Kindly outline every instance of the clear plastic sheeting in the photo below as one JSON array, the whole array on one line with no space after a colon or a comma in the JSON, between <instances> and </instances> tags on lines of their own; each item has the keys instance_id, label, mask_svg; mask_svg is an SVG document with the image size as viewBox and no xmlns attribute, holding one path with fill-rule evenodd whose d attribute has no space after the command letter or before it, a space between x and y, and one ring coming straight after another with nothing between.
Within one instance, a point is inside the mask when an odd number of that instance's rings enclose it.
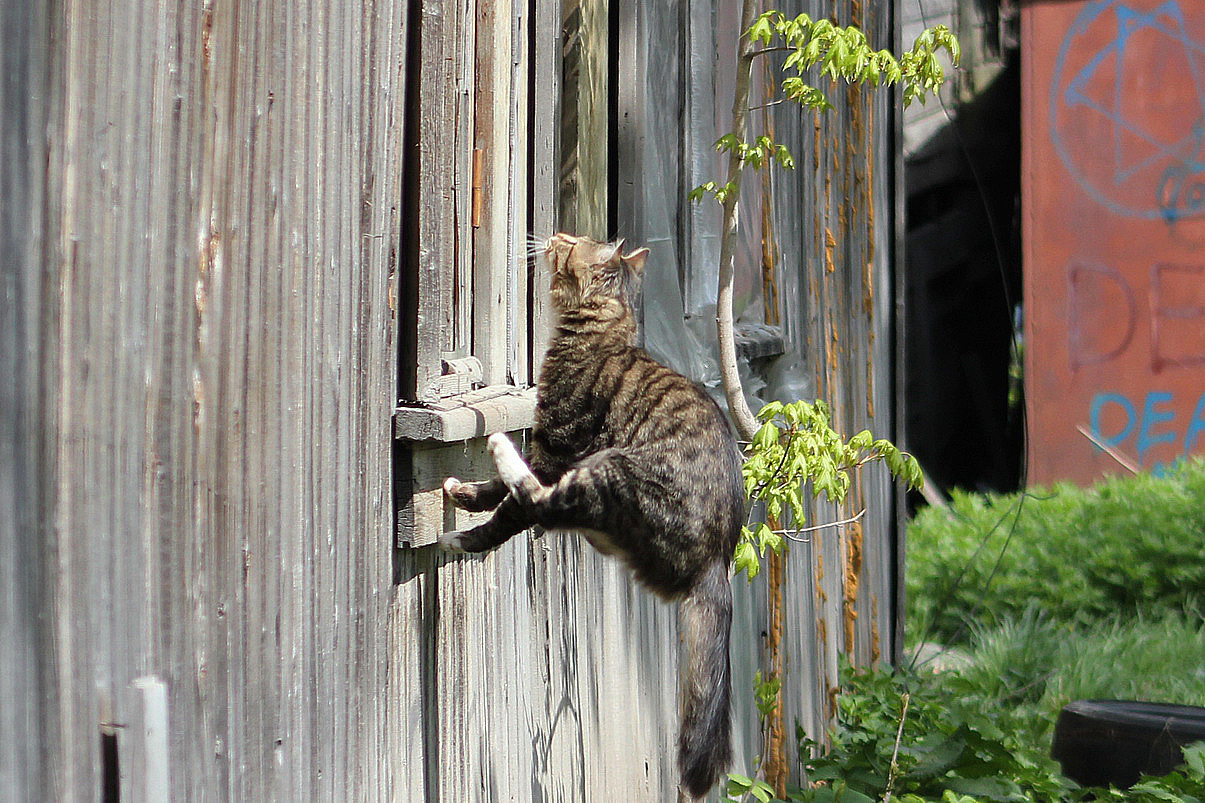
<instances>
[{"instance_id":1,"label":"clear plastic sheeting","mask_svg":"<svg viewBox=\"0 0 1205 803\"><path fill-rule=\"evenodd\" d=\"M651 354L709 388L722 403L715 325L722 220L720 206L712 197L693 205L686 198L691 188L726 175L728 154L716 153L713 142L730 129L740 3L735 0L643 4L636 58L647 86L638 94L642 149L633 206L636 219L627 221L624 236L649 246L652 252L644 281L643 318L645 345ZM735 274L734 311L738 322L768 322L763 295L763 240L768 236L774 255L779 298L779 324L789 333L800 306L798 221L786 249L777 233L780 208L798 217L797 178L794 199L782 197L793 188L775 176L747 170L739 210L738 227L733 245ZM749 405L755 410L772 398L793 399L812 390L797 353L759 363L756 375L742 365ZM775 136L799 132L799 110L777 108L750 113L750 138L773 126ZM765 72L755 73L750 105L765 103ZM780 197L767 214L768 197Z\"/></svg>"}]
</instances>

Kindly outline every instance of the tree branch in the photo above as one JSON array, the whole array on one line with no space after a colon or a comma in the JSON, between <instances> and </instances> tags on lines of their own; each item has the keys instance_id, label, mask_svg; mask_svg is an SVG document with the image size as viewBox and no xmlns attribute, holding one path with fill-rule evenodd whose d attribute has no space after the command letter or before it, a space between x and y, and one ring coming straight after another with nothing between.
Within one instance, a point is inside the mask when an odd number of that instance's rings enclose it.
<instances>
[{"instance_id":1,"label":"tree branch","mask_svg":"<svg viewBox=\"0 0 1205 803\"><path fill-rule=\"evenodd\" d=\"M898 774L898 754L902 739L904 724L910 701L910 696L907 692L901 695L902 706L897 733L893 750L885 792L882 803L889 803L892 799L894 783Z\"/></svg>"},{"instance_id":2,"label":"tree branch","mask_svg":"<svg viewBox=\"0 0 1205 803\"><path fill-rule=\"evenodd\" d=\"M727 403L739 437L750 441L757 430L757 422L745 399L738 371L735 343L733 306L734 271L732 238L738 223L738 204L742 167L738 154L733 150L729 155L728 178L729 190L724 199L716 319L721 377ZM733 132L742 143L746 139L749 87L754 44L748 37L740 35L733 107ZM755 17L753 0L743 0L740 32L748 31Z\"/></svg>"}]
</instances>

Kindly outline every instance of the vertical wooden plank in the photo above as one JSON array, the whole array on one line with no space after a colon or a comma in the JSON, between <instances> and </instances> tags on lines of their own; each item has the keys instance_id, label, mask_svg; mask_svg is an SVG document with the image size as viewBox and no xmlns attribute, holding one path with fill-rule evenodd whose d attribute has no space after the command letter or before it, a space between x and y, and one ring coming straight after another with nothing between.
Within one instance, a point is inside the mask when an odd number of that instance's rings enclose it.
<instances>
[{"instance_id":1,"label":"vertical wooden plank","mask_svg":"<svg viewBox=\"0 0 1205 803\"><path fill-rule=\"evenodd\" d=\"M466 57L463 47L458 47L457 13L460 3L425 3L421 5L419 107L418 271L417 352L418 371L416 398L429 398L431 384L442 373L441 355L455 350L457 344L453 340L453 291L455 276L446 269L465 257L456 250L456 229L458 221L464 223L463 215L458 219L455 188L471 186L457 172L457 114L463 95L448 91L465 83L457 68Z\"/></svg>"},{"instance_id":2,"label":"vertical wooden plank","mask_svg":"<svg viewBox=\"0 0 1205 803\"><path fill-rule=\"evenodd\" d=\"M648 101L645 95L647 67L641 28L647 26L647 13L638 0L609 0L620 3L618 40L615 44L619 59L618 86L608 90L618 93L617 113L618 118L615 122L619 163L616 167L617 186L612 190L617 193L617 226L634 231L646 213L643 207L644 191L640 180L645 152L644 104Z\"/></svg>"},{"instance_id":3,"label":"vertical wooden plank","mask_svg":"<svg viewBox=\"0 0 1205 803\"><path fill-rule=\"evenodd\" d=\"M388 795L380 795L378 799L387 799L401 803L422 803L429 800L426 772L426 732L424 724L424 698L429 692L423 672L422 652L424 648L423 609L428 579L416 571L420 567L415 550L407 550L406 575L395 588L388 613L387 638L388 669L387 692L388 697L387 758L393 779Z\"/></svg>"},{"instance_id":4,"label":"vertical wooden plank","mask_svg":"<svg viewBox=\"0 0 1205 803\"><path fill-rule=\"evenodd\" d=\"M434 559L437 572L436 601L438 613L435 641L435 664L438 674L433 678L438 722L437 776L431 781L437 801L462 797L488 799L484 785L492 758L482 725L487 721L489 701L485 694L484 659L494 648L493 634L485 632L480 614L484 589L481 563L494 560L494 556L466 557L439 555Z\"/></svg>"},{"instance_id":5,"label":"vertical wooden plank","mask_svg":"<svg viewBox=\"0 0 1205 803\"><path fill-rule=\"evenodd\" d=\"M513 268L508 247L510 236L508 212L510 206L511 104L512 9L509 0L479 0L475 7L476 22L474 138L473 202L473 354L481 360L485 384L501 384L507 382L509 274Z\"/></svg>"},{"instance_id":6,"label":"vertical wooden plank","mask_svg":"<svg viewBox=\"0 0 1205 803\"><path fill-rule=\"evenodd\" d=\"M609 149L608 134L610 130L609 99L612 90L608 77L611 54L609 40L611 2L620 0L570 0L563 4L564 65L561 92L561 166L559 212L560 226L572 233L604 241L613 233L608 231L609 185ZM639 4L633 2L633 16Z\"/></svg>"},{"instance_id":7,"label":"vertical wooden plank","mask_svg":"<svg viewBox=\"0 0 1205 803\"><path fill-rule=\"evenodd\" d=\"M905 273L901 261L905 251L904 116L895 94L884 93L876 114L882 122L879 133L879 175L883 183L876 188L878 252L881 256L879 287L890 288L890 297L879 300L881 329L878 341L890 366L884 376L881 407L891 410L891 431L895 443L907 448L904 369L905 365ZM883 651L884 658L896 665L904 658L905 579L906 495L892 485L889 491L892 519L884 540L884 583L880 590L881 631L889 640ZM880 33L899 52L904 14L900 4L894 4L881 22Z\"/></svg>"},{"instance_id":8,"label":"vertical wooden plank","mask_svg":"<svg viewBox=\"0 0 1205 803\"><path fill-rule=\"evenodd\" d=\"M53 545L56 606L48 628L56 664L45 671L46 700L62 699L53 726L66 734L62 745L43 739L58 776L45 786L54 799L92 798L105 771L98 747L99 723L138 713L119 692L142 670L163 677L172 724L170 781L173 798L281 799L351 790L357 800L372 797L384 733L377 692L384 682L384 652L374 647L390 573L389 415L394 393L388 299L390 260L398 253L401 53L392 49L403 10L398 3L340 6L173 7L133 1L99 12L67 5L58 35L47 185L54 193L47 275L39 334L58 362L44 362L47 426L39 428L47 472L37 496L48 503L44 521L62 540ZM364 18L389 52L379 80L368 79L365 60L345 56L367 51Z\"/></svg>"},{"instance_id":9,"label":"vertical wooden plank","mask_svg":"<svg viewBox=\"0 0 1205 803\"><path fill-rule=\"evenodd\" d=\"M444 158L449 159L453 167L453 185L451 189L455 206L454 241L449 245L455 258L451 284L456 329L451 344L455 356L464 357L473 353L474 279L474 205L481 197L476 190L480 179L480 163L475 154L475 119L477 80L477 21L476 0L453 0L449 6L450 24L447 34L455 39L451 54L455 85L454 118L448 122L455 127L450 151Z\"/></svg>"},{"instance_id":10,"label":"vertical wooden plank","mask_svg":"<svg viewBox=\"0 0 1205 803\"><path fill-rule=\"evenodd\" d=\"M557 203L559 179L560 83L560 0L531 0L531 32L529 105L531 110L529 136L531 144L529 225L532 235L538 238L549 238L557 229ZM531 263L530 296L531 322L529 327L531 372L529 381L536 384L553 326L548 291L551 279L547 262L540 256Z\"/></svg>"},{"instance_id":11,"label":"vertical wooden plank","mask_svg":"<svg viewBox=\"0 0 1205 803\"><path fill-rule=\"evenodd\" d=\"M361 264L371 267L353 278L353 284L369 303L355 305L361 354L355 394L367 402L357 421L357 435L370 457L360 465L355 484L360 488L360 509L349 522L353 532L365 532L364 541L350 544L351 561L349 568L357 586L356 601L349 623L353 637L364 652L353 657L352 682L356 691L355 710L363 713L351 748L365 765L359 775L365 788L361 799L381 803L394 799L394 790L408 786L408 776L395 772L386 729L390 720L388 670L392 656L386 636L392 602L394 495L392 477L393 447L391 417L396 395L397 316L390 297L397 268L401 222L402 129L405 104L405 76L408 3L397 0L361 4L362 31L370 46L363 48L364 67L359 84L364 111L360 161L369 166L360 183L361 208L367 220L367 230L358 231ZM356 447L348 457L355 464ZM369 522L369 527L360 531L360 522Z\"/></svg>"},{"instance_id":12,"label":"vertical wooden plank","mask_svg":"<svg viewBox=\"0 0 1205 803\"><path fill-rule=\"evenodd\" d=\"M46 584L50 579L55 540L45 518L47 499L40 488L44 465L40 441L45 415L39 392L55 368L41 340L41 328L49 323L41 307L44 273L41 256L46 234L45 193L47 102L51 27L48 10L42 5L2 0L0 14L7 22L0 36L0 110L0 245L0 374L6 378L0 385L0 643L6 646L0 654L0 732L12 735L0 744L0 786L17 801L58 794L51 782L50 769L60 750L56 730L59 701L47 679L53 674L50 635L38 624L52 619Z\"/></svg>"},{"instance_id":13,"label":"vertical wooden plank","mask_svg":"<svg viewBox=\"0 0 1205 803\"><path fill-rule=\"evenodd\" d=\"M530 190L529 141L531 134L529 119L531 107L528 95L532 55L529 50L530 0L515 0L511 8L510 86L509 129L508 144L509 168L507 198L508 226L507 241L507 276L506 375L513 384L524 385L529 383L530 369L529 319L528 214Z\"/></svg>"}]
</instances>

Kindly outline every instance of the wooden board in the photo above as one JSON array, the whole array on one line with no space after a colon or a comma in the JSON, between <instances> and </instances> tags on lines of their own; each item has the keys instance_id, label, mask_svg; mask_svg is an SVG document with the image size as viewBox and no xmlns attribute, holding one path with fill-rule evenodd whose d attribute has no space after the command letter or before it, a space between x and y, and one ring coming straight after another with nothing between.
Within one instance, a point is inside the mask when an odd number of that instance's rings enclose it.
<instances>
[{"instance_id":1,"label":"wooden board","mask_svg":"<svg viewBox=\"0 0 1205 803\"><path fill-rule=\"evenodd\" d=\"M3 0L0 178L0 371L13 380L0 391L0 729L22 735L0 743L0 781L20 799L97 800L108 787L133 800L673 800L679 652L677 614L573 536L524 533L490 555L469 559L396 544L395 481L412 485L427 533L462 524L437 495L444 474L491 476L475 420L467 441L394 444L399 325L434 334L416 339L408 401L474 384L442 373L473 340L466 303L473 117L478 3L246 3L65 5L55 13ZM857 137L851 115L778 123L805 170L772 186L781 209L781 269L800 276L782 315L787 347L815 367L816 393L831 396L842 426L888 428L889 249L878 243L892 174L882 127ZM547 235L556 222L561 5L543 0L515 0L490 30L510 43L488 79L508 99L491 124L509 167L493 164L499 234L506 325L490 329L510 383L532 382L552 319L543 297L547 276L521 262L520 219ZM606 225L613 208L634 241L653 214L674 222L674 239L686 245L684 187L667 187L657 207L635 188L687 124L663 114L668 130L653 129L638 104L660 97L657 77L635 69L658 43L647 34L670 25L699 62L711 44L690 44L681 21L706 22L714 7L699 0L687 10L625 0L619 7L585 3L592 38L586 107L595 120L585 176L617 183L573 203L588 225ZM882 476L867 476L855 503L868 506L858 572L851 533L826 531L792 549L788 564L787 717L817 736L829 716L839 648L869 661L890 617L891 491ZM750 689L767 617L764 587L738 581L733 652L736 770L760 750ZM623 92L597 71L617 52ZM866 158L848 174L832 166L851 150ZM415 109L414 152L406 151L406 108ZM421 199L406 195L402 167L411 168ZM693 113L706 104L683 95L675 108ZM439 302L411 309L412 289ZM846 515L817 505L815 520ZM876 204L872 222L858 180ZM419 219L403 221L407 198Z\"/></svg>"},{"instance_id":2,"label":"wooden board","mask_svg":"<svg viewBox=\"0 0 1205 803\"><path fill-rule=\"evenodd\" d=\"M23 613L13 641L6 613L0 675L36 707L17 715L21 737L0 748L5 788L26 800L98 800L105 785L120 785L124 799L386 799L391 785L385 726L386 640L378 636L390 605L392 549L390 455L396 376L389 290L399 252L405 3L167 4L129 0L101 6L66 5L51 17L5 3L4 64L24 65L4 102L5 176L20 177L24 193L5 190L5 284L15 286L19 320L5 320L4 372L16 371L22 400L0 438L24 478L4 482L19 517L0 532L4 564L39 586L9 583ZM156 688L166 692L167 734L163 734ZM21 219L10 225L8 198L26 205Z\"/></svg>"}]
</instances>

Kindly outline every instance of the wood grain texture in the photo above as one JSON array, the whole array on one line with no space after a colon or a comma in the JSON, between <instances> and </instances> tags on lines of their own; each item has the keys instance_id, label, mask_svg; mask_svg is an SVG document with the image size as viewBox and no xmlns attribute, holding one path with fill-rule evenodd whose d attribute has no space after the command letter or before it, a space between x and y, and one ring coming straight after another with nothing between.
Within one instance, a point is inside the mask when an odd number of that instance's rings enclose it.
<instances>
[{"instance_id":1,"label":"wood grain texture","mask_svg":"<svg viewBox=\"0 0 1205 803\"><path fill-rule=\"evenodd\" d=\"M408 398L431 400L439 397L435 384L442 371L442 355L463 352L472 337L468 328L470 297L460 289L471 287L468 274L471 221L471 171L472 35L472 4L462 0L443 3L423 3L418 18L419 57L411 63L418 65L418 120L410 122L417 127L418 162L413 167L417 174L417 268L418 272L417 329L417 376L415 389L402 388Z\"/></svg>"},{"instance_id":2,"label":"wood grain texture","mask_svg":"<svg viewBox=\"0 0 1205 803\"><path fill-rule=\"evenodd\" d=\"M472 312L473 330L472 353L482 361L486 384L507 383L509 313L525 316L526 298L523 310L511 310L509 246L511 233L509 229L512 109L512 8L509 0L478 0L474 10L477 36L474 53L475 93L473 148L480 153L482 211L479 219L475 220L472 244Z\"/></svg>"},{"instance_id":3,"label":"wood grain texture","mask_svg":"<svg viewBox=\"0 0 1205 803\"><path fill-rule=\"evenodd\" d=\"M375 632L387 618L391 572L390 421L396 382L388 289L399 249L404 2L159 4L129 0L110 4L66 3L50 18L24 11L25 29L5 25L3 51L43 76L21 89L45 117L18 136L5 89L5 175L25 176L29 217L7 231L20 247L3 274L21 288L21 425L0 437L35 460L15 494L27 519L0 538L30 577L45 577L45 587L25 605L37 641L22 660L39 669L31 756L13 759L11 739L0 752L5 767L19 763L27 799L96 800L108 768L100 756L101 723L148 721L146 695L129 692L133 679L154 674L167 694L169 791L145 779L126 778L132 799L363 799L387 799L391 782L385 735L386 644ZM115 729L119 766L154 768L159 758L129 730ZM16 141L36 143L44 152L13 153ZM0 675L16 670L6 648Z\"/></svg>"},{"instance_id":4,"label":"wood grain texture","mask_svg":"<svg viewBox=\"0 0 1205 803\"><path fill-rule=\"evenodd\" d=\"M110 765L102 756L102 734L115 734L124 798L206 800L673 800L679 654L675 611L636 587L624 570L570 536L525 534L484 559L396 547L391 416L397 396L395 284L408 252L419 291L440 301L418 308L417 382L409 398L438 387L444 356L472 346L469 196L477 2L150 2L0 3L6 28L0 33L0 374L0 494L0 732L23 735L0 743L0 787L19 800L97 800ZM794 296L784 290L784 329L790 349L814 366L818 394L831 398L843 428L890 430L894 311L888 225L893 215L889 102L879 99L859 139L852 115L776 122L804 169L775 185L783 275L797 273ZM561 3L517 0L496 29L511 38L495 77L509 98L494 123L510 166L494 175L504 242L505 380L532 382L551 322L543 294L548 277L522 260L526 224L543 237L558 226ZM847 536L825 530L790 552L785 588L787 716L818 736L830 714L838 651L845 646ZM596 224L614 199L626 234L638 239L643 215L685 216L684 187L671 188L675 203L653 210L634 190L662 142L636 107L664 89L641 71L657 4L616 0L620 33L619 166L596 160L585 174L620 176L619 198L568 199ZM865 476L858 503L868 506L852 643L859 662L891 654L895 498L882 473ZM748 695L764 625L765 593L738 581L734 641L735 756L757 754L757 718ZM418 495L432 503L428 531L459 524L433 495L444 472L490 472L480 441L470 439L404 464ZM592 16L591 115L608 112L599 42L611 21ZM422 202L414 240L402 240L403 165L416 166ZM420 92L416 153L403 153L407 85ZM802 2L812 16L848 15L849 2ZM833 230L835 273L825 272L823 229ZM704 21L716 6L695 0L689 18ZM850 148L859 158L849 174L834 167ZM890 15L876 9L865 21L882 33ZM693 115L713 95L680 99ZM816 521L844 514L814 505ZM701 254L688 229L674 234Z\"/></svg>"},{"instance_id":5,"label":"wood grain texture","mask_svg":"<svg viewBox=\"0 0 1205 803\"><path fill-rule=\"evenodd\" d=\"M548 43L559 43L561 3L556 0L533 0L529 17L531 42L535 45L530 52L529 74L532 86L529 96L532 110L527 132L531 144L528 213L530 234L544 240L558 231L559 131L561 59L559 47L549 47ZM538 372L550 339L554 321L548 293L551 277L546 260L536 259L529 262L529 287L531 318L529 329L530 372L528 381L534 385L538 380Z\"/></svg>"},{"instance_id":6,"label":"wood grain texture","mask_svg":"<svg viewBox=\"0 0 1205 803\"><path fill-rule=\"evenodd\" d=\"M48 46L49 14L44 5L2 0L0 12L6 24L0 36L0 325L0 495L0 731L8 736L0 744L0 787L15 800L38 800L47 786L61 738L54 682L53 632L42 624L53 621L53 598L47 592L50 573L44 550L54 548L39 537L48 532L44 523L45 445L40 434L43 377L55 372L53 356L42 343L43 272L38 268L45 243L46 210L44 181L47 75L51 58Z\"/></svg>"}]
</instances>

